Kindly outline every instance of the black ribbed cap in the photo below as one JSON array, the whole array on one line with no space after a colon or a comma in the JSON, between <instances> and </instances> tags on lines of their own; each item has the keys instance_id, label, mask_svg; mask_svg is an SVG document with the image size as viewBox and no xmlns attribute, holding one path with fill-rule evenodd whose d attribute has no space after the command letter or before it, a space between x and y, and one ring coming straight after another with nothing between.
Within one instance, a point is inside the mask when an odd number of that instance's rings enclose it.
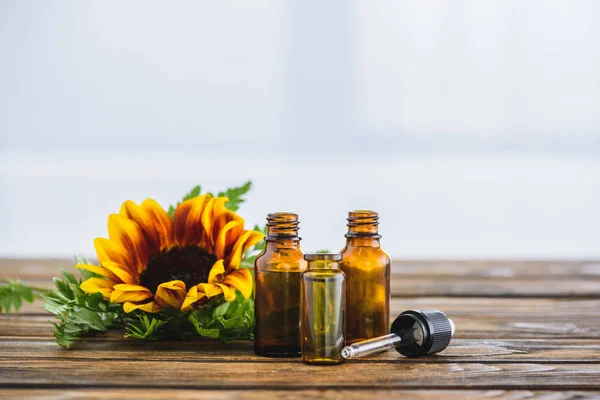
<instances>
[{"instance_id":1,"label":"black ribbed cap","mask_svg":"<svg viewBox=\"0 0 600 400\"><path fill-rule=\"evenodd\" d=\"M438 353L446 348L450 342L452 335L452 327L449 319L444 313L438 310L408 310L399 315L394 321L391 327L391 332L401 337L404 343L395 348L398 352L408 357L420 357L429 354ZM422 331L422 340L420 344L412 341L412 332L416 322Z\"/></svg>"}]
</instances>

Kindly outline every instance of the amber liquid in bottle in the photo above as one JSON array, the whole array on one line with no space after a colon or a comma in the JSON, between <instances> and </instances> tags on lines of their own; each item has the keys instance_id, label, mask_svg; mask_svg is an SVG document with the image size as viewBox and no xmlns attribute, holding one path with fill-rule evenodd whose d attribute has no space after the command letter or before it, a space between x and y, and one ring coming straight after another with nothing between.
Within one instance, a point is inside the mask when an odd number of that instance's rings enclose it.
<instances>
[{"instance_id":1,"label":"amber liquid in bottle","mask_svg":"<svg viewBox=\"0 0 600 400\"><path fill-rule=\"evenodd\" d=\"M338 364L343 362L342 351L345 341L344 333L345 329L345 275L338 267L338 262L342 259L341 254L306 254L305 259L309 261L309 270L302 275L302 321L301 325L302 337L302 359L305 363L314 364Z\"/></svg>"},{"instance_id":2,"label":"amber liquid in bottle","mask_svg":"<svg viewBox=\"0 0 600 400\"><path fill-rule=\"evenodd\" d=\"M342 250L343 259L339 266L346 276L346 343L349 344L389 334L390 330L390 274L391 264L389 256L384 252L380 245L380 236L378 232L378 215L375 211L359 210L348 213L348 229L346 245Z\"/></svg>"},{"instance_id":3,"label":"amber liquid in bottle","mask_svg":"<svg viewBox=\"0 0 600 400\"><path fill-rule=\"evenodd\" d=\"M255 262L255 323L254 350L256 354L264 356L281 357L289 357L300 356L300 326L301 274L308 268L300 247L298 215L290 213L274 213L268 215L267 220L268 233L265 238L266 244L265 248L257 258Z\"/></svg>"}]
</instances>

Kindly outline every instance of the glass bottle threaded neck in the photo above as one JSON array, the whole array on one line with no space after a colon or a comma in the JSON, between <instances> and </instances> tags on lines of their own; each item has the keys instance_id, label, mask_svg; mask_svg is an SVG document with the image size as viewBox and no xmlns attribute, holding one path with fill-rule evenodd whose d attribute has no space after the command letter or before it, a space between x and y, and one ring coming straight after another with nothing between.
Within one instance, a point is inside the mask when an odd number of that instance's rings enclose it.
<instances>
[{"instance_id":1,"label":"glass bottle threaded neck","mask_svg":"<svg viewBox=\"0 0 600 400\"><path fill-rule=\"evenodd\" d=\"M348 228L348 232L345 236L348 238L369 238L378 239L381 237L378 233L379 217L377 212L368 210L356 210L348 213L347 224Z\"/></svg>"},{"instance_id":2,"label":"glass bottle threaded neck","mask_svg":"<svg viewBox=\"0 0 600 400\"><path fill-rule=\"evenodd\" d=\"M265 237L265 241L288 240L293 240L298 241L302 239L298 236L299 226L298 215L293 213L283 212L273 213L267 215L267 234Z\"/></svg>"},{"instance_id":3,"label":"glass bottle threaded neck","mask_svg":"<svg viewBox=\"0 0 600 400\"><path fill-rule=\"evenodd\" d=\"M309 270L322 269L339 269L339 263L342 259L342 255L339 253L315 253L311 254L305 254L304 259L308 262L308 266Z\"/></svg>"}]
</instances>

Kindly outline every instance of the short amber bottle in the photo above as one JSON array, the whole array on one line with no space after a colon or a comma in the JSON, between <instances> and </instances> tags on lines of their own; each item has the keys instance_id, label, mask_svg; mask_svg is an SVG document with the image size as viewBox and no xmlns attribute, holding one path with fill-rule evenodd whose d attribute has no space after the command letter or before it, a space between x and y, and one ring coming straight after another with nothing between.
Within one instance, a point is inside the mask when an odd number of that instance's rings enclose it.
<instances>
[{"instance_id":1,"label":"short amber bottle","mask_svg":"<svg viewBox=\"0 0 600 400\"><path fill-rule=\"evenodd\" d=\"M302 305L301 309L302 317L301 329L302 333L302 361L311 364L338 364L343 362L342 351L345 341L345 277L343 272L339 269L338 264L343 257L339 254L308 254L304 257L309 263L308 270L302 276Z\"/></svg>"},{"instance_id":2,"label":"short amber bottle","mask_svg":"<svg viewBox=\"0 0 600 400\"><path fill-rule=\"evenodd\" d=\"M346 340L348 344L389 334L390 296L390 275L391 263L389 257L380 246L380 236L378 232L378 215L375 211L361 210L349 212L346 246L342 250L343 259L339 267L346 275L346 288L347 292L346 301Z\"/></svg>"},{"instance_id":3,"label":"short amber bottle","mask_svg":"<svg viewBox=\"0 0 600 400\"><path fill-rule=\"evenodd\" d=\"M256 354L264 356L281 357L287 357L300 356L300 328L301 274L308 268L300 247L299 226L298 215L291 213L280 213L268 214L267 221L266 247L257 257L255 263L255 323L254 350Z\"/></svg>"}]
</instances>

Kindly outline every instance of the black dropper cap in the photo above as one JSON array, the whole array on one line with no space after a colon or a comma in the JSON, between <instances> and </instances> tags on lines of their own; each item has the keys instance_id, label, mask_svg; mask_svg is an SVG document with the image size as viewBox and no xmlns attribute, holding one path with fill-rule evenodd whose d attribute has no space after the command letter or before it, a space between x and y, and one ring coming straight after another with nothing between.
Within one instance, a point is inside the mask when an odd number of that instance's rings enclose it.
<instances>
[{"instance_id":1,"label":"black dropper cap","mask_svg":"<svg viewBox=\"0 0 600 400\"><path fill-rule=\"evenodd\" d=\"M399 315L394 321L391 327L391 333L398 335L402 340L402 345L395 347L397 351L407 357L414 358L430 354L438 353L446 348L450 342L454 329L453 324L449 318L442 312L438 310L408 310Z\"/></svg>"}]
</instances>

